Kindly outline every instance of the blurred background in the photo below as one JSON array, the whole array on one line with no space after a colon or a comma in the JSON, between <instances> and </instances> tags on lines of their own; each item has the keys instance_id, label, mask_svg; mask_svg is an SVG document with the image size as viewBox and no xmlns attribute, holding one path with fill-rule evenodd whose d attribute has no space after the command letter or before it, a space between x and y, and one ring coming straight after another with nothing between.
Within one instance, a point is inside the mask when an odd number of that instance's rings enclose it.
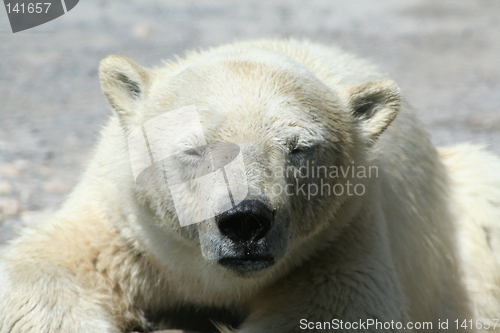
<instances>
[{"instance_id":1,"label":"blurred background","mask_svg":"<svg viewBox=\"0 0 500 333\"><path fill-rule=\"evenodd\" d=\"M81 0L73 10L49 23L15 34L11 32L6 10L0 8L0 248L17 234L22 226L29 225L45 218L59 206L75 184L89 159L99 131L111 113L99 86L97 68L100 60L110 54L126 55L144 66L160 65L162 60L185 51L240 40L255 38L307 38L327 44L335 44L373 62L399 83L406 98L416 108L437 146L467 141L487 144L490 150L500 154L500 1L492 0L366 0L344 1L315 0L303 1L277 0L236 1L136 0L119 1Z\"/></svg>"}]
</instances>

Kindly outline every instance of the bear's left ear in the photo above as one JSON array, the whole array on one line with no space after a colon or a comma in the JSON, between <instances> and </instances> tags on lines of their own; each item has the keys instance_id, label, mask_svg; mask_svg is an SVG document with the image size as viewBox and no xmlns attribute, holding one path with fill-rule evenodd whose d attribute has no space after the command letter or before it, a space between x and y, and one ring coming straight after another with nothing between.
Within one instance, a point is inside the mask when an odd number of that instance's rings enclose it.
<instances>
[{"instance_id":1,"label":"bear's left ear","mask_svg":"<svg viewBox=\"0 0 500 333\"><path fill-rule=\"evenodd\" d=\"M129 117L136 113L139 102L144 99L149 86L150 76L147 70L131 60L122 56L109 56L102 60L99 66L99 74L101 87L111 106L121 119Z\"/></svg>"},{"instance_id":2,"label":"bear's left ear","mask_svg":"<svg viewBox=\"0 0 500 333\"><path fill-rule=\"evenodd\" d=\"M380 81L374 81L352 87L348 91L353 114L357 120L363 135L369 142L373 143L385 130L395 118L400 108L401 100L400 89L394 81L390 80L384 80Z\"/></svg>"}]
</instances>

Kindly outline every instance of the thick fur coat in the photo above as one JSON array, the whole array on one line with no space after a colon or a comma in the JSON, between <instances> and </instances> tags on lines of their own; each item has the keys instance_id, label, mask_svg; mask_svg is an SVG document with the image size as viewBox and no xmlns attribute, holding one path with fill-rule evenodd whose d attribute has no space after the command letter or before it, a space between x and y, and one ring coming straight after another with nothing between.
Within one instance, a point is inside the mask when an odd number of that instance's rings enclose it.
<instances>
[{"instance_id":1,"label":"thick fur coat","mask_svg":"<svg viewBox=\"0 0 500 333\"><path fill-rule=\"evenodd\" d=\"M0 263L0 333L31 332L113 333L169 328L211 331L216 323L221 329L242 333L319 331L410 332L418 323L431 322L427 331L438 332L445 321L450 332L463 330L454 321L472 320L475 326L466 332L482 332L475 323L500 317L500 160L478 146L462 145L436 150L396 85L370 64L337 49L303 41L247 41L188 55L148 70L123 57L111 56L100 62L100 77L103 91L115 112L104 129L91 162L81 180L61 209L50 219L24 231L2 255ZM181 227L179 211L195 214L205 210L201 194L194 186L178 186L179 204L173 200L173 187L150 184L137 182L130 142L131 135L148 121L154 125L163 114L194 105L205 137L167 127L156 143L171 146L177 153L170 170L184 181L196 178L208 145L235 143L242 164L246 198L239 208ZM217 205L224 191L214 185L209 197ZM352 326L375 321L384 326ZM202 177L196 186L211 187ZM322 176L304 173L317 168ZM246 219L246 215L256 217L258 224ZM327 326L342 321L344 327Z\"/></svg>"}]
</instances>

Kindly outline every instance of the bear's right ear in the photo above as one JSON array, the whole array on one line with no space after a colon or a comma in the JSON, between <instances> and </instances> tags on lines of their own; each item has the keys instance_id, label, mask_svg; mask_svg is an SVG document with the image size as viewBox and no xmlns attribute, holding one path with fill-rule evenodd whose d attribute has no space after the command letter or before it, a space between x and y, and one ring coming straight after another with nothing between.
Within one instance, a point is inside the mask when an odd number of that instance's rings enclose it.
<instances>
[{"instance_id":1,"label":"bear's right ear","mask_svg":"<svg viewBox=\"0 0 500 333\"><path fill-rule=\"evenodd\" d=\"M101 86L104 93L111 106L120 117L129 116L135 112L139 101L145 97L149 85L150 77L148 71L128 58L121 56L110 55L101 61L99 67L99 74Z\"/></svg>"},{"instance_id":2,"label":"bear's right ear","mask_svg":"<svg viewBox=\"0 0 500 333\"><path fill-rule=\"evenodd\" d=\"M394 81L390 80L383 80L379 81L374 81L352 87L348 91L353 114L359 125L363 136L367 139L370 144L373 144L376 140L385 130L396 117L401 105L401 98L400 89Z\"/></svg>"}]
</instances>

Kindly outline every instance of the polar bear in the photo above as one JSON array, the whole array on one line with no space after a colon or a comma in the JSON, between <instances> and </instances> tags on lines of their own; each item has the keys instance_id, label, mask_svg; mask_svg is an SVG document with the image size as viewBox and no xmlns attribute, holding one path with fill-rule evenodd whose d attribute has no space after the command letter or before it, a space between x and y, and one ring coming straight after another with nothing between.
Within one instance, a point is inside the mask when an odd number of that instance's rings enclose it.
<instances>
[{"instance_id":1,"label":"polar bear","mask_svg":"<svg viewBox=\"0 0 500 333\"><path fill-rule=\"evenodd\" d=\"M338 49L298 40L263 40L237 43L190 54L157 68L147 69L122 56L109 56L100 63L99 73L103 91L115 113L103 131L91 163L67 201L51 219L24 231L9 247L0 260L0 332L131 332L168 328L209 332L216 330L245 333L319 331L343 332L482 331L499 331L500 299L500 159L475 146L463 145L436 150L393 81L381 74L375 67Z\"/></svg>"}]
</instances>

